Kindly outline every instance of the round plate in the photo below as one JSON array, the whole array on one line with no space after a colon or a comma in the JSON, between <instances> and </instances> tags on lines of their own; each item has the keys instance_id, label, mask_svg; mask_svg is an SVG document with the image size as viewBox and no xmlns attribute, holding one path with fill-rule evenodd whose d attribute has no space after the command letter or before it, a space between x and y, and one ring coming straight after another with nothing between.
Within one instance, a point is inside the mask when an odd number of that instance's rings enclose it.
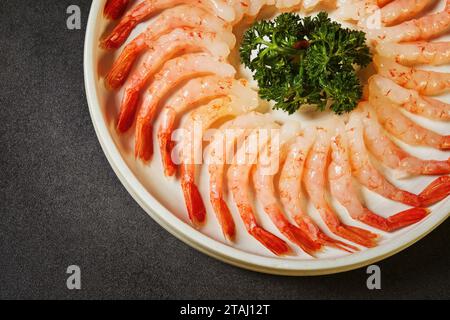
<instances>
[{"instance_id":1,"label":"round plate","mask_svg":"<svg viewBox=\"0 0 450 320\"><path fill-rule=\"evenodd\" d=\"M247 235L234 208L232 213L236 218L239 236L236 244L230 245L224 241L210 208L208 209L209 221L206 227L200 231L193 228L187 220L180 187L176 181L169 181L165 178L158 158L154 159L150 166L146 166L135 160L132 148L132 136L118 136L114 128L114 120L117 114L115 95L105 90L103 82L103 77L113 58L111 54L105 52L98 47L99 41L108 26L101 12L106 0L102 1L93 1L91 9L86 33L84 59L84 71L86 92L91 116L99 140L107 158L118 177L130 194L153 219L172 234L187 244L208 255L230 264L259 272L284 275L318 275L336 273L358 268L373 263L390 256L409 246L429 233L448 217L449 198L432 207L432 213L421 222L393 234L388 234L378 231L383 237L383 241L375 248L362 250L350 255L328 248L316 258L309 257L298 250L298 256L281 258L273 256L255 240ZM403 207L371 194L364 192L370 199L368 204L373 203L378 212L387 214L398 211ZM431 178L420 177L412 180L398 181L402 187L414 192L420 191ZM264 216L260 215L264 226L272 232L282 237ZM207 188L207 178L204 171L200 179L204 195ZM432 157L444 159L449 157L448 153L431 153ZM351 220L341 213L343 220L350 223L372 229ZM416 151L424 155L430 157L430 150ZM442 132L449 128L447 124L440 124Z\"/></svg>"}]
</instances>

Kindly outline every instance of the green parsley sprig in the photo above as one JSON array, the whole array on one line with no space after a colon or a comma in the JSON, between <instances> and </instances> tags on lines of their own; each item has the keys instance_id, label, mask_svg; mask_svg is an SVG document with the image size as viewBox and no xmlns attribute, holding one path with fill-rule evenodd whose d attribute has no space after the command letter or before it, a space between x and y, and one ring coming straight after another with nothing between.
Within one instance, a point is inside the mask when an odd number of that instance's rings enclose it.
<instances>
[{"instance_id":1,"label":"green parsley sprig","mask_svg":"<svg viewBox=\"0 0 450 320\"><path fill-rule=\"evenodd\" d=\"M272 21L259 21L246 31L240 50L241 61L254 73L254 78L258 81L261 97L276 102L275 108L284 110L290 113L297 111L302 104L316 105L318 109L324 110L329 106L335 113L340 114L354 110L362 95L362 87L356 72L356 66L365 67L371 62L371 55L363 32L343 28L340 24L331 20L325 12L321 12L317 16L302 18L296 14L290 13L282 14Z\"/></svg>"}]
</instances>

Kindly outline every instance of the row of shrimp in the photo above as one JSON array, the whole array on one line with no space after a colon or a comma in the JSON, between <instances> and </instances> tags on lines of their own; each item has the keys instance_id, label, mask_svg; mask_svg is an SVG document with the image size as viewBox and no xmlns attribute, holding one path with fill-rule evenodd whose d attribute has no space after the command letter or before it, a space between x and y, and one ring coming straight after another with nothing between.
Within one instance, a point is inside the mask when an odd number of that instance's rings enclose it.
<instances>
[{"instance_id":1,"label":"row of shrimp","mask_svg":"<svg viewBox=\"0 0 450 320\"><path fill-rule=\"evenodd\" d=\"M345 224L329 202L329 193L345 208L351 218L385 232L391 232L420 221L429 213L427 207L447 197L450 192L450 161L422 160L407 153L392 140L391 135L413 145L424 145L442 150L450 149L450 138L420 127L402 113L399 108L433 119L448 120L450 113L447 104L430 96L448 92L450 87L448 74L415 69L414 65L423 63L441 65L449 62L450 52L447 43L424 42L448 31L449 3L443 12L408 21L413 15L412 11L390 19L383 28L367 34L376 52L374 60L379 75L370 78L366 100L348 117L334 117L319 126L300 127L294 122L278 123L269 113L262 113L257 92L243 79L236 79L236 69L227 61L236 44L233 27L246 17L252 19L268 4L281 10L302 8L308 10L322 4L333 5L334 1L306 0L171 0L107 0L104 12L107 18L118 21L110 34L103 38L100 44L107 51L124 47L104 79L109 89L123 92L117 123L118 133L135 130L135 157L149 163L154 155L154 130L158 141L164 172L168 178L178 174L190 221L196 228L203 227L207 218L207 207L198 186L199 157L209 128L219 128L209 140L207 159L210 203L226 239L232 242L236 239L237 228L226 198L228 190L243 224L250 235L277 256L293 254L289 241L312 257L326 246L349 252L359 251L359 246L372 247L377 245L380 235L355 225ZM370 154L385 166L413 175L441 175L418 195L395 187L374 164ZM367 209L356 183L386 198L406 204L412 208L385 218ZM276 235L264 228L254 208L252 185L258 201L280 234ZM305 204L308 197L323 221L327 231L308 213ZM375 1L378 6L395 6L405 6L405 0ZM133 39L129 39L132 32L138 25L148 21L147 28ZM417 4L416 14L431 4ZM154 129L156 118L160 119L158 130ZM224 139L230 130L235 134ZM273 131L280 135L266 134Z\"/></svg>"}]
</instances>

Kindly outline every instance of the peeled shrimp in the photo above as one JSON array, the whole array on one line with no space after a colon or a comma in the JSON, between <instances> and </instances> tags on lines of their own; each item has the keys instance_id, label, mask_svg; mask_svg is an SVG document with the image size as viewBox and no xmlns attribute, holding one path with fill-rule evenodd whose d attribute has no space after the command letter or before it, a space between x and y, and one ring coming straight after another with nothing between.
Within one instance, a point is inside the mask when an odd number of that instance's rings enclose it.
<instances>
[{"instance_id":1,"label":"peeled shrimp","mask_svg":"<svg viewBox=\"0 0 450 320\"><path fill-rule=\"evenodd\" d=\"M413 18L426 9L437 2L437 0L395 0L381 8L381 17L383 25L388 26L394 25L411 19Z\"/></svg>"},{"instance_id":2,"label":"peeled shrimp","mask_svg":"<svg viewBox=\"0 0 450 320\"><path fill-rule=\"evenodd\" d=\"M233 194L233 198L240 215L249 234L250 234L263 245L275 254L279 256L283 255L287 255L291 253L291 249L286 242L261 227L258 222L253 210L253 203L250 196L250 173L253 166L253 159L257 159L261 147L268 143L269 135L266 131L280 128L275 123L262 127L256 130L254 134L246 138L244 144L240 147L233 160L233 162L228 171L228 178L229 188ZM240 163L237 155L244 157L247 161ZM255 141L251 139L256 133L258 141L255 146ZM256 149L254 151L248 149Z\"/></svg>"},{"instance_id":3,"label":"peeled shrimp","mask_svg":"<svg viewBox=\"0 0 450 320\"><path fill-rule=\"evenodd\" d=\"M346 128L349 146L350 159L353 175L362 185L386 198L415 207L426 207L434 203L443 199L450 194L450 176L445 176L438 178L428 186L418 195L398 188L391 183L376 169L371 161L364 142L364 132L362 120L363 115L362 110L368 106L364 102L359 109L353 110Z\"/></svg>"},{"instance_id":4,"label":"peeled shrimp","mask_svg":"<svg viewBox=\"0 0 450 320\"><path fill-rule=\"evenodd\" d=\"M435 175L450 174L450 159L445 161L431 160L423 160L409 154L398 146L387 136L382 128L373 116L367 111L362 118L364 126L364 137L367 147L378 160L389 167L413 175Z\"/></svg>"},{"instance_id":5,"label":"peeled shrimp","mask_svg":"<svg viewBox=\"0 0 450 320\"><path fill-rule=\"evenodd\" d=\"M121 17L125 11L127 7L130 2L130 0L108 0L104 8L104 16L109 19L115 20Z\"/></svg>"},{"instance_id":6,"label":"peeled shrimp","mask_svg":"<svg viewBox=\"0 0 450 320\"><path fill-rule=\"evenodd\" d=\"M181 183L184 196L189 215L194 224L198 224L204 222L205 209L204 204L195 181L197 164L203 160L198 158L198 149L202 143L204 133L212 124L225 117L236 116L248 112L257 108L258 104L257 93L249 88L247 90L254 95L253 104L248 104L242 101L240 97L232 95L214 100L205 106L196 109L189 115L189 119L183 127L184 131L182 139L180 143L181 149Z\"/></svg>"},{"instance_id":7,"label":"peeled shrimp","mask_svg":"<svg viewBox=\"0 0 450 320\"><path fill-rule=\"evenodd\" d=\"M215 75L192 79L187 83L170 98L161 111L161 124L158 132L158 136L165 175L170 176L174 175L176 167L172 160L171 156L173 145L171 138L177 117L192 106L204 100L211 99L230 94L241 97L241 99L248 98L248 100L256 98L254 94L248 91L247 84L243 79L239 81L231 78L225 78ZM247 101L246 104L251 105L252 101Z\"/></svg>"},{"instance_id":8,"label":"peeled shrimp","mask_svg":"<svg viewBox=\"0 0 450 320\"><path fill-rule=\"evenodd\" d=\"M321 246L326 245L350 252L357 251L357 248L340 241L333 239L322 232L312 219L303 211L302 182L304 166L307 157L315 138L315 130L308 129L298 135L293 142L289 146L285 155L284 164L281 171L278 186L280 199L286 212L292 217L301 230L302 230L317 244Z\"/></svg>"},{"instance_id":9,"label":"peeled shrimp","mask_svg":"<svg viewBox=\"0 0 450 320\"><path fill-rule=\"evenodd\" d=\"M233 21L235 16L233 9L224 2L220 0L144 0L125 15L107 38L102 41L101 46L106 49L118 49L126 40L132 31L137 25L164 10L171 8L172 12L177 11L178 14L183 12L180 10L174 10L178 5L185 4L190 6L184 6L183 5L184 15L191 15L200 18L205 16L205 13L199 15L197 12L191 12L192 8L197 8L203 12L202 8L211 12L211 15L222 18L226 21ZM166 25L157 19L150 26L160 26ZM167 22L171 20L166 20Z\"/></svg>"},{"instance_id":10,"label":"peeled shrimp","mask_svg":"<svg viewBox=\"0 0 450 320\"><path fill-rule=\"evenodd\" d=\"M401 86L408 89L412 89L423 95L437 95L446 93L450 91L450 73L444 73L432 71L416 69L415 67L407 67L399 64L389 58L383 57L375 54L373 61L378 74L384 77L389 78Z\"/></svg>"},{"instance_id":11,"label":"peeled shrimp","mask_svg":"<svg viewBox=\"0 0 450 320\"><path fill-rule=\"evenodd\" d=\"M235 38L230 29L224 25L223 21L199 8L190 6L180 6L166 11L155 19L151 24L146 31L141 34L125 47L123 51L113 65L106 79L107 85L111 88L116 89L120 87L126 79L135 61L142 52L155 46L155 40L161 36L170 32L178 28L192 28L213 34L220 35L216 37L219 42L225 41L231 49L235 44Z\"/></svg>"},{"instance_id":12,"label":"peeled shrimp","mask_svg":"<svg viewBox=\"0 0 450 320\"><path fill-rule=\"evenodd\" d=\"M145 56L131 75L125 87L124 96L122 100L121 109L117 128L121 132L125 132L131 127L139 97L140 92L144 88L148 81L161 67L167 60L180 53L198 52L199 51L208 52L213 56L223 60L229 55L230 51L227 45L216 38L216 34L199 30L185 29L177 29L167 35L163 36L156 41L154 45Z\"/></svg>"},{"instance_id":13,"label":"peeled shrimp","mask_svg":"<svg viewBox=\"0 0 450 320\"><path fill-rule=\"evenodd\" d=\"M250 112L227 122L221 126L218 132L212 137L208 154L208 168L210 180L210 201L221 226L225 237L232 242L235 236L235 225L228 207L224 199L224 173L225 167L229 160L229 156L236 142L243 141L247 135L253 131L253 129L265 126L273 123L272 117L268 114L262 114L255 112Z\"/></svg>"},{"instance_id":14,"label":"peeled shrimp","mask_svg":"<svg viewBox=\"0 0 450 320\"><path fill-rule=\"evenodd\" d=\"M398 213L387 218L377 215L365 207L359 199L359 196L353 185L351 168L349 162L348 148L345 140L345 136L341 130L333 137L331 145L332 150L331 155L331 162L328 171L328 175L330 183L331 194L345 207L352 218L384 231L391 232L415 223L424 218L428 213L428 209L418 208L414 208Z\"/></svg>"},{"instance_id":15,"label":"peeled shrimp","mask_svg":"<svg viewBox=\"0 0 450 320\"><path fill-rule=\"evenodd\" d=\"M310 237L308 233L297 227L291 224L284 214L278 202L275 192L274 181L274 177L278 170L270 167L278 166L280 162L280 151L284 144L294 137L295 133L299 131L298 123L287 123L282 126L278 144L274 142L265 146L263 152L267 157L264 162L259 160L254 172L253 179L258 201L260 202L264 209L271 219L274 224L284 236L304 250L308 254L312 255L321 248L321 244L316 242Z\"/></svg>"},{"instance_id":16,"label":"peeled shrimp","mask_svg":"<svg viewBox=\"0 0 450 320\"><path fill-rule=\"evenodd\" d=\"M328 163L328 159L330 151L330 133L325 129L319 127L316 141L305 163L305 170L304 181L307 192L312 202L320 214L324 222L333 233L348 240L366 247L372 247L376 246L378 235L360 228L343 224L335 212L330 207L326 198L326 170Z\"/></svg>"},{"instance_id":17,"label":"peeled shrimp","mask_svg":"<svg viewBox=\"0 0 450 320\"><path fill-rule=\"evenodd\" d=\"M136 141L135 152L136 156L145 161L149 161L153 154L153 138L152 134L153 128L153 122L160 100L173 88L182 81L192 78L208 74L216 74L223 77L234 77L236 70L230 65L220 61L209 55L201 53L190 54L179 57L169 61L165 64L162 70L155 76L155 80L145 94L142 105L137 117L136 134Z\"/></svg>"},{"instance_id":18,"label":"peeled shrimp","mask_svg":"<svg viewBox=\"0 0 450 320\"><path fill-rule=\"evenodd\" d=\"M406 43L389 43L381 42L376 48L376 52L381 56L392 59L398 63L405 65L425 64L430 65L435 65L450 64L450 42L428 42L420 41L422 42Z\"/></svg>"},{"instance_id":19,"label":"peeled shrimp","mask_svg":"<svg viewBox=\"0 0 450 320\"><path fill-rule=\"evenodd\" d=\"M369 81L369 91L370 93L369 100L371 104L375 109L377 113L379 122L384 126L387 131L396 137L409 144L423 146L427 146L442 150L446 150L450 149L450 136L444 136L434 132L419 125L407 117L386 97L386 93L382 91L379 84L382 77L375 75Z\"/></svg>"},{"instance_id":20,"label":"peeled shrimp","mask_svg":"<svg viewBox=\"0 0 450 320\"><path fill-rule=\"evenodd\" d=\"M367 33L367 38L374 44L382 42L408 42L422 40L427 40L438 37L449 31L450 27L450 4L448 1L446 8L441 12L424 16L413 20L407 21L395 26L378 28L368 28Z\"/></svg>"},{"instance_id":21,"label":"peeled shrimp","mask_svg":"<svg viewBox=\"0 0 450 320\"><path fill-rule=\"evenodd\" d=\"M370 18L380 19L379 20L383 26L390 26L412 19L437 0L395 0L385 5L381 5L375 0L361 0L357 1L348 1L342 5L339 10L340 16L345 20L351 20L358 21L359 26L369 22Z\"/></svg>"},{"instance_id":22,"label":"peeled shrimp","mask_svg":"<svg viewBox=\"0 0 450 320\"><path fill-rule=\"evenodd\" d=\"M398 85L390 79L377 75L376 75L371 78L371 86L372 90L376 90L380 96L386 98L391 102L402 107L409 112L433 119L444 120L450 120L450 105L439 100L420 96L417 91L406 89Z\"/></svg>"}]
</instances>

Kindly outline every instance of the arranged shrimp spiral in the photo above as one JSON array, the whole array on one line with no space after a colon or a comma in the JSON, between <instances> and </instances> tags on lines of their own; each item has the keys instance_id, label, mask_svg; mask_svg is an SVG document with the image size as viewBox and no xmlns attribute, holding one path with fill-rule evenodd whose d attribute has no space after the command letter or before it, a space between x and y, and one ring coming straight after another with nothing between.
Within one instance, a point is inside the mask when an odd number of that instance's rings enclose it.
<instances>
[{"instance_id":1,"label":"arranged shrimp spiral","mask_svg":"<svg viewBox=\"0 0 450 320\"><path fill-rule=\"evenodd\" d=\"M134 132L136 161L153 162L154 140L158 140L164 174L179 179L187 214L194 227L201 229L212 211L226 241L233 243L238 238L237 217L253 240L277 256L292 255L299 251L313 258L326 247L349 253L377 246L383 235L417 223L432 213L430 206L447 198L450 193L450 159L421 159L405 149L404 145L434 149L443 152L450 150L450 137L418 123L416 117L447 123L450 119L450 105L439 96L450 92L450 73L426 69L423 65L438 66L450 64L450 43L441 37L450 34L450 0L436 10L443 1L431 0L348 0L339 2L338 16L366 32L368 44L372 47L374 72L368 79L363 101L348 115L324 117L321 121L304 124L291 120L281 120L269 111L247 79L236 79L240 65L230 62L238 40L232 31L243 21L255 19L264 7L269 6L281 11L291 10L308 12L318 8L332 8L335 2L318 0L106 0L104 15L115 26L99 41L101 49L119 53L104 77L105 87L121 96L116 123L117 133ZM410 207L400 212L375 212L366 201L361 189L366 189L382 197ZM390 169L404 176L433 176L432 182L416 193L400 188L388 174ZM201 191L198 177L201 164L205 164L208 170L209 194ZM137 33L135 28L146 22L144 31ZM338 203L348 215L343 216L337 208ZM265 215L269 218L264 223L260 215Z\"/></svg>"}]
</instances>

